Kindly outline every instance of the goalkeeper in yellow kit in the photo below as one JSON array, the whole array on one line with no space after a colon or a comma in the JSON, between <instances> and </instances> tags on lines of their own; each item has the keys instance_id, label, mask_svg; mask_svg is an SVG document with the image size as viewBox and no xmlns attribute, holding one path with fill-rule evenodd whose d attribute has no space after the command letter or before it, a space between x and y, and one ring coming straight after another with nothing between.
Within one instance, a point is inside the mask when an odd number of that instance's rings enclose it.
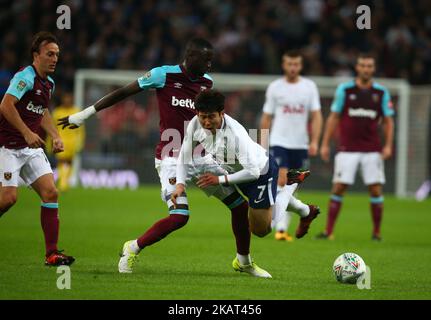
<instances>
[{"instance_id":1,"label":"goalkeeper in yellow kit","mask_svg":"<svg viewBox=\"0 0 431 320\"><path fill-rule=\"evenodd\" d=\"M57 160L58 182L58 187L60 191L66 191L69 187L69 181L72 174L73 166L73 161L75 157L82 149L85 137L85 131L83 126L81 126L75 130L60 130L60 135L64 145L64 152L54 154ZM73 105L73 96L69 93L65 93L62 97L62 104L55 108L52 114L53 119L57 124L58 119L65 117L80 111L80 109Z\"/></svg>"}]
</instances>

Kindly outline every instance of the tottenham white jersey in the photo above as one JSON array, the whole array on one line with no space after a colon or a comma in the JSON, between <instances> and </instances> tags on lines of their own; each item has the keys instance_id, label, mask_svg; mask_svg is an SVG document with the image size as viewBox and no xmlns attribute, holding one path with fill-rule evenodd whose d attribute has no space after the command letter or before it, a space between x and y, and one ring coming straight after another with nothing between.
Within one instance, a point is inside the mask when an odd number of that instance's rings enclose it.
<instances>
[{"instance_id":1,"label":"tottenham white jersey","mask_svg":"<svg viewBox=\"0 0 431 320\"><path fill-rule=\"evenodd\" d=\"M307 128L309 113L312 111L317 111L321 109L319 93L316 85L312 80L302 77L295 83L290 83L283 77L272 82L268 87L266 93L266 100L263 108L263 112L273 115L272 125L270 131L270 146L278 146L291 149L308 149L309 137Z\"/></svg>"},{"instance_id":2,"label":"tottenham white jersey","mask_svg":"<svg viewBox=\"0 0 431 320\"><path fill-rule=\"evenodd\" d=\"M225 114L221 129L218 129L215 136L201 126L197 116L192 119L189 124L185 135L177 165L177 183L185 183L185 179L188 168L193 162L194 145L198 142L207 153L212 155L219 165L229 173L229 181L233 183L238 183L257 179L265 168L268 161L268 157L264 148L252 140L243 126L236 120Z\"/></svg>"}]
</instances>

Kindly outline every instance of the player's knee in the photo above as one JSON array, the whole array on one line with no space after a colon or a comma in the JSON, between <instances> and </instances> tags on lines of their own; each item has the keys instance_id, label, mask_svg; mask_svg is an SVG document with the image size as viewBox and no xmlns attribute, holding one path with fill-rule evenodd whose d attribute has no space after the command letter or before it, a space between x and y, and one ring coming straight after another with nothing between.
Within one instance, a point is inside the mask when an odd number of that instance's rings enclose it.
<instances>
[{"instance_id":1,"label":"player's knee","mask_svg":"<svg viewBox=\"0 0 431 320\"><path fill-rule=\"evenodd\" d=\"M176 214L170 214L170 218L172 231L183 227L187 224L189 217L188 215Z\"/></svg>"},{"instance_id":2,"label":"player's knee","mask_svg":"<svg viewBox=\"0 0 431 320\"><path fill-rule=\"evenodd\" d=\"M333 187L332 193L338 196L343 196L346 191L348 186L343 184L335 184Z\"/></svg>"},{"instance_id":3,"label":"player's knee","mask_svg":"<svg viewBox=\"0 0 431 320\"><path fill-rule=\"evenodd\" d=\"M53 202L57 202L58 200L58 192L57 188L53 187L51 187L46 189L41 193L41 195L42 201L48 203Z\"/></svg>"},{"instance_id":4,"label":"player's knee","mask_svg":"<svg viewBox=\"0 0 431 320\"><path fill-rule=\"evenodd\" d=\"M17 201L17 195L15 194L9 193L11 194L3 194L1 199L0 210L0 215L1 215L8 211Z\"/></svg>"},{"instance_id":5,"label":"player's knee","mask_svg":"<svg viewBox=\"0 0 431 320\"><path fill-rule=\"evenodd\" d=\"M252 233L258 237L264 237L270 233L271 232L271 228L269 227L258 227L254 226L256 227L252 227Z\"/></svg>"}]
</instances>

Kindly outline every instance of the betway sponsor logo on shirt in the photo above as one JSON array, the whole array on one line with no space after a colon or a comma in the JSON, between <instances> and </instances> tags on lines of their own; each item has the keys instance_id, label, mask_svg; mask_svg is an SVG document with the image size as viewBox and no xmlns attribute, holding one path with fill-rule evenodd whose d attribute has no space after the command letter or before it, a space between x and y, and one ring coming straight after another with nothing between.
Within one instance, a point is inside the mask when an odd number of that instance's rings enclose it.
<instances>
[{"instance_id":1,"label":"betway sponsor logo on shirt","mask_svg":"<svg viewBox=\"0 0 431 320\"><path fill-rule=\"evenodd\" d=\"M35 106L32 101L30 101L27 106L26 109L30 111L38 114L41 115L44 113L44 107L41 105Z\"/></svg>"},{"instance_id":2,"label":"betway sponsor logo on shirt","mask_svg":"<svg viewBox=\"0 0 431 320\"><path fill-rule=\"evenodd\" d=\"M377 116L377 111L369 109L359 108L349 108L348 113L349 116L352 117L364 117L372 119L375 119Z\"/></svg>"},{"instance_id":3,"label":"betway sponsor logo on shirt","mask_svg":"<svg viewBox=\"0 0 431 320\"><path fill-rule=\"evenodd\" d=\"M174 96L172 96L172 103L171 101L172 106L177 106L184 107L192 109L195 109L194 102L192 99L179 99Z\"/></svg>"}]
</instances>

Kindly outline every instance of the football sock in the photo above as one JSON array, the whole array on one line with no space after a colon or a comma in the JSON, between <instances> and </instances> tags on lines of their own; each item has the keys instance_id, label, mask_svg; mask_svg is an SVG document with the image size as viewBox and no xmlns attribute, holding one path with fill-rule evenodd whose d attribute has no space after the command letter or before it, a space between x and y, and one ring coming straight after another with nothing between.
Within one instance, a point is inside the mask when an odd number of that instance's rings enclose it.
<instances>
[{"instance_id":1,"label":"football sock","mask_svg":"<svg viewBox=\"0 0 431 320\"><path fill-rule=\"evenodd\" d=\"M137 239L137 243L140 249L144 249L143 248L159 241L164 238L170 233L184 226L187 222L189 217L188 215L174 214L170 214L169 217L162 219L157 222L142 235L142 236Z\"/></svg>"},{"instance_id":2,"label":"football sock","mask_svg":"<svg viewBox=\"0 0 431 320\"><path fill-rule=\"evenodd\" d=\"M333 232L334 226L340 210L342 205L343 198L342 196L338 196L333 194L330 198L329 206L328 211L328 215L326 229L326 234L330 236Z\"/></svg>"},{"instance_id":3,"label":"football sock","mask_svg":"<svg viewBox=\"0 0 431 320\"><path fill-rule=\"evenodd\" d=\"M137 240L138 239L134 240L130 243L130 249L133 253L138 254L141 250L141 249L138 244Z\"/></svg>"},{"instance_id":4,"label":"football sock","mask_svg":"<svg viewBox=\"0 0 431 320\"><path fill-rule=\"evenodd\" d=\"M237 257L239 262L240 262L241 265L248 265L252 263L251 258L249 254L247 255L242 255L238 253L237 252Z\"/></svg>"},{"instance_id":5,"label":"football sock","mask_svg":"<svg viewBox=\"0 0 431 320\"><path fill-rule=\"evenodd\" d=\"M52 252L57 251L57 247L59 231L58 203L41 203L41 224L44 235L45 241L46 252L46 256L49 256Z\"/></svg>"},{"instance_id":6,"label":"football sock","mask_svg":"<svg viewBox=\"0 0 431 320\"><path fill-rule=\"evenodd\" d=\"M286 211L287 207L292 196L291 190L293 190L287 186L277 186L277 195L274 207L273 206L274 213L275 225L276 231L287 231L289 221L291 216Z\"/></svg>"},{"instance_id":7,"label":"football sock","mask_svg":"<svg viewBox=\"0 0 431 320\"><path fill-rule=\"evenodd\" d=\"M305 204L301 201L293 196L291 196L291 198L289 202L288 209L290 211L292 211L300 215L301 217L302 218L307 217L310 211L309 208L309 206Z\"/></svg>"},{"instance_id":8,"label":"football sock","mask_svg":"<svg viewBox=\"0 0 431 320\"><path fill-rule=\"evenodd\" d=\"M248 214L248 208L249 210L248 203L245 201L239 205L231 209L231 223L233 232L235 236L237 251L238 254L243 255L249 255L250 249L250 242L251 234L249 225Z\"/></svg>"},{"instance_id":9,"label":"football sock","mask_svg":"<svg viewBox=\"0 0 431 320\"><path fill-rule=\"evenodd\" d=\"M380 235L380 228L382 219L383 211L383 203L384 199L383 196L379 196L381 197L371 197L370 200L371 211L372 215L373 225L374 226L373 230L373 234L376 235Z\"/></svg>"}]
</instances>

